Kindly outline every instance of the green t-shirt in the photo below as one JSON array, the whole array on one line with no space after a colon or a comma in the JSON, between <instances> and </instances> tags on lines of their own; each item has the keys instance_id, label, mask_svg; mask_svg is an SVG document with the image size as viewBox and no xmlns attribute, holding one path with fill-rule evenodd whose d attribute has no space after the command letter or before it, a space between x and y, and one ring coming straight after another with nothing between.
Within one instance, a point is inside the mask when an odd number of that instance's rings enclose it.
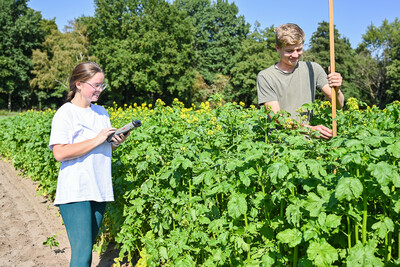
<instances>
[{"instance_id":1,"label":"green t-shirt","mask_svg":"<svg viewBox=\"0 0 400 267\"><path fill-rule=\"evenodd\" d=\"M292 73L287 73L280 70L274 65L260 72L257 77L257 83L258 103L261 104L272 101L278 101L281 109L290 113L292 119L299 120L303 114L297 114L296 110L300 108L304 104L308 103L314 100L315 89L321 90L327 83L328 85L327 75L321 66L317 63L311 62L311 70L307 65L307 63L300 61Z\"/></svg>"}]
</instances>

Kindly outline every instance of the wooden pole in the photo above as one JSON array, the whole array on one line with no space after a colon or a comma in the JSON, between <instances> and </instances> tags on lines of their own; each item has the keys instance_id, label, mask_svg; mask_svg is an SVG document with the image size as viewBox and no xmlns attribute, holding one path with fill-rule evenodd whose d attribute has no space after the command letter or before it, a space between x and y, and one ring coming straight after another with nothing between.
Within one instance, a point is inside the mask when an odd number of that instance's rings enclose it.
<instances>
[{"instance_id":1,"label":"wooden pole","mask_svg":"<svg viewBox=\"0 0 400 267\"><path fill-rule=\"evenodd\" d=\"M329 18L330 48L330 73L336 72L335 71L335 63L334 42L334 31L333 10L333 0L329 0ZM332 89L331 87L332 105L332 127L333 137L337 136L337 123L335 119L336 117L336 89L334 86Z\"/></svg>"}]
</instances>

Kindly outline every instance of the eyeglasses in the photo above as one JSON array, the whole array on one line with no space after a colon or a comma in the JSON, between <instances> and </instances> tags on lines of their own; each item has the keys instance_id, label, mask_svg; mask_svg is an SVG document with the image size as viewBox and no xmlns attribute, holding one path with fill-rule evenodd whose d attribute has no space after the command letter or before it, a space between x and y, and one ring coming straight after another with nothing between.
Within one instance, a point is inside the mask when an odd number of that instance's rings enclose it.
<instances>
[{"instance_id":1,"label":"eyeglasses","mask_svg":"<svg viewBox=\"0 0 400 267\"><path fill-rule=\"evenodd\" d=\"M97 84L93 84L89 82L83 81L82 82L82 83L86 83L90 85L91 87L97 91L99 91L101 89L103 91L107 88L108 84L107 83Z\"/></svg>"}]
</instances>

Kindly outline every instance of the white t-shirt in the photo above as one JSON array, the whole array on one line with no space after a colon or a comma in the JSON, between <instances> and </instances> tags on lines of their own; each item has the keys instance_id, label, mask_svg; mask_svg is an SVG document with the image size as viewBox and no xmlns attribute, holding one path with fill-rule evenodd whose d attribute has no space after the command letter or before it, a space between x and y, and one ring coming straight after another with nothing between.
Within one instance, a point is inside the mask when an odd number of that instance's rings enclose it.
<instances>
[{"instance_id":1,"label":"white t-shirt","mask_svg":"<svg viewBox=\"0 0 400 267\"><path fill-rule=\"evenodd\" d=\"M56 195L54 205L62 204L81 201L87 201L106 202L114 200L111 173L111 159L112 151L111 144L106 141L87 154L78 158L63 161L58 175ZM95 137L103 129L111 126L109 116L105 108L92 104L90 108L81 108L69 102L62 105L53 117L49 145L49 149L53 150L53 145L58 144L71 144L81 142Z\"/></svg>"}]
</instances>

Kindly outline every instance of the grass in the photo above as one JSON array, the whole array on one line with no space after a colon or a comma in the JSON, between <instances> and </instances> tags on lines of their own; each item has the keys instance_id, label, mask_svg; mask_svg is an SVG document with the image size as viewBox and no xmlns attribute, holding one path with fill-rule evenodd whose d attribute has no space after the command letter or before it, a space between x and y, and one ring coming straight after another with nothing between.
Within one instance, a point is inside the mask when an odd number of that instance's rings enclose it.
<instances>
[{"instance_id":1,"label":"grass","mask_svg":"<svg viewBox=\"0 0 400 267\"><path fill-rule=\"evenodd\" d=\"M1 120L8 117L17 115L20 112L11 112L7 110L0 110L0 120Z\"/></svg>"}]
</instances>

